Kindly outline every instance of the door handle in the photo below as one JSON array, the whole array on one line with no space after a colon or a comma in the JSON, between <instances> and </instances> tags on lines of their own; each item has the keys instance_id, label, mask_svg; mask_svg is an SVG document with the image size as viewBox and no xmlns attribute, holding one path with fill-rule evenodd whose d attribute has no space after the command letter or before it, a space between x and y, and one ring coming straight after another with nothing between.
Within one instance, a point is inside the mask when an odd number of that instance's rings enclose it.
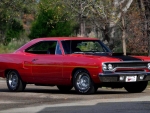
<instances>
[{"instance_id":1,"label":"door handle","mask_svg":"<svg viewBox=\"0 0 150 113\"><path fill-rule=\"evenodd\" d=\"M32 62L34 62L39 59L33 59Z\"/></svg>"}]
</instances>

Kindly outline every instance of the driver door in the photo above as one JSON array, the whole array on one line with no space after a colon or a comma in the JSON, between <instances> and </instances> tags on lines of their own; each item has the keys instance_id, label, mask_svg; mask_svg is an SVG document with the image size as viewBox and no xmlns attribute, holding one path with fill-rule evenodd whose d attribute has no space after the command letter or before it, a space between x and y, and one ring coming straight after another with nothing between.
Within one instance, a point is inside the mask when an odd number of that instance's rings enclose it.
<instances>
[{"instance_id":1,"label":"driver door","mask_svg":"<svg viewBox=\"0 0 150 113\"><path fill-rule=\"evenodd\" d=\"M59 44L57 41L44 41L37 43L37 44L28 50L29 51L34 51L36 55L34 57L32 60L32 75L35 82L40 84L59 84L59 83L62 79L62 58L63 60Z\"/></svg>"}]
</instances>

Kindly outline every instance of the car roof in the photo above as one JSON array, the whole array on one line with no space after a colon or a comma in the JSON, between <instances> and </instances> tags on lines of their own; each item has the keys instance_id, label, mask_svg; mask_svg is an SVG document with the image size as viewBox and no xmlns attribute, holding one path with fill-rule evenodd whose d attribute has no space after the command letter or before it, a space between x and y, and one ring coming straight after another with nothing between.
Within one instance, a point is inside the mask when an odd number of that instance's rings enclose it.
<instances>
[{"instance_id":1,"label":"car roof","mask_svg":"<svg viewBox=\"0 0 150 113\"><path fill-rule=\"evenodd\" d=\"M14 53L16 53L20 51L23 51L30 46L38 42L43 41L53 41L51 40L56 41L70 40L100 40L96 38L82 37L44 37L42 38L37 38L30 41L15 51Z\"/></svg>"},{"instance_id":2,"label":"car roof","mask_svg":"<svg viewBox=\"0 0 150 113\"><path fill-rule=\"evenodd\" d=\"M96 38L82 37L46 37L42 38L37 38L32 41L42 41L55 40L61 40L59 41L64 40L99 40Z\"/></svg>"}]
</instances>

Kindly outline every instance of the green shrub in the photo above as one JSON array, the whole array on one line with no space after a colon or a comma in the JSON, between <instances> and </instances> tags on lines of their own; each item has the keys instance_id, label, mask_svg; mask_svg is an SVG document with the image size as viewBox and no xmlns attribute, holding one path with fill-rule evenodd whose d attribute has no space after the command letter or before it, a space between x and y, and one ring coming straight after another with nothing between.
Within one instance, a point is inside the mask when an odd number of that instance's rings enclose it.
<instances>
[{"instance_id":1,"label":"green shrub","mask_svg":"<svg viewBox=\"0 0 150 113\"><path fill-rule=\"evenodd\" d=\"M33 23L31 29L31 33L29 34L29 38L32 39L40 37L53 37L60 36L58 37L63 36L70 36L72 34L74 27L74 22L72 21L68 21L67 18L68 14L66 13L64 14L60 12L63 11L59 9L61 9L61 6L45 9L44 7L46 6L41 6L40 8L39 15L38 13L37 17Z\"/></svg>"}]
</instances>

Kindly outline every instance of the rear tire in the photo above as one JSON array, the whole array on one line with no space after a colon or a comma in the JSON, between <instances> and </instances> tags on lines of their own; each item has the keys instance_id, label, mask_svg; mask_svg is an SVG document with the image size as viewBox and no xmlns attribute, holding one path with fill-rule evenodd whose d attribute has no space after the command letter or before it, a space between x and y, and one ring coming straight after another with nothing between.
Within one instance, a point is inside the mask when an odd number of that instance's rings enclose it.
<instances>
[{"instance_id":1,"label":"rear tire","mask_svg":"<svg viewBox=\"0 0 150 113\"><path fill-rule=\"evenodd\" d=\"M126 83L124 87L129 93L139 93L145 90L147 86L148 82L149 81L141 81L143 82L138 82L132 83L134 82L130 83Z\"/></svg>"},{"instance_id":2,"label":"rear tire","mask_svg":"<svg viewBox=\"0 0 150 113\"><path fill-rule=\"evenodd\" d=\"M6 77L6 81L8 89L13 92L20 92L24 90L26 86L26 83L23 82L20 77L18 72L14 70L13 70L9 72Z\"/></svg>"},{"instance_id":3,"label":"rear tire","mask_svg":"<svg viewBox=\"0 0 150 113\"><path fill-rule=\"evenodd\" d=\"M73 85L76 91L81 94L92 94L96 92L97 88L94 84L90 77L89 73L85 70L77 70L73 77Z\"/></svg>"}]
</instances>

